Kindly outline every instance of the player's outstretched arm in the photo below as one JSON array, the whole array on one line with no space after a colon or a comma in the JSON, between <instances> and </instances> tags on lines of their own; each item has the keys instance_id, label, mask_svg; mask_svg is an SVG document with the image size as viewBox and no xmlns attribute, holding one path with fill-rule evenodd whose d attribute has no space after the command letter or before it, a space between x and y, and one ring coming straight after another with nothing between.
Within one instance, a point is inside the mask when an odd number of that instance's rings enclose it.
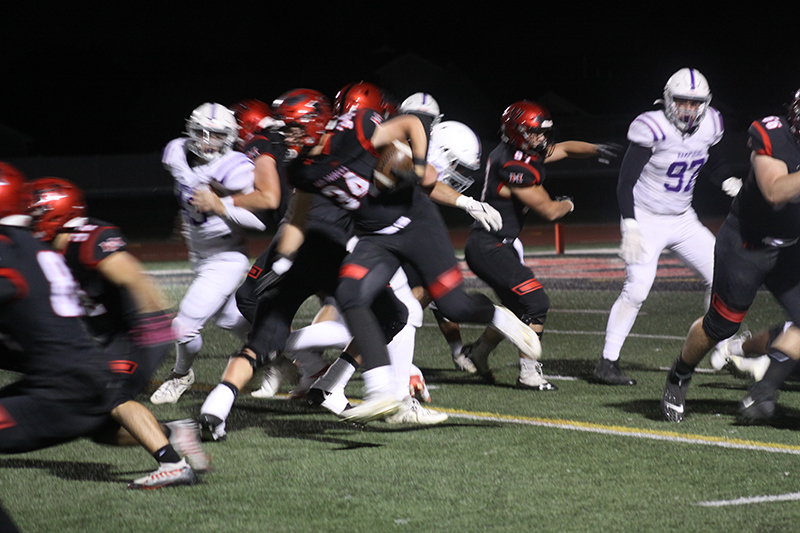
<instances>
[{"instance_id":1,"label":"player's outstretched arm","mask_svg":"<svg viewBox=\"0 0 800 533\"><path fill-rule=\"evenodd\" d=\"M571 199L553 200L543 186L539 185L534 185L529 187L510 187L511 193L515 196L542 218L548 221L554 221L563 217L574 209L574 203Z\"/></svg>"},{"instance_id":2,"label":"player's outstretched arm","mask_svg":"<svg viewBox=\"0 0 800 533\"><path fill-rule=\"evenodd\" d=\"M104 278L116 285L127 289L135 301L139 313L153 313L170 308L167 298L156 284L144 271L139 261L129 252L123 250L112 253L97 264L97 269Z\"/></svg>"}]
</instances>

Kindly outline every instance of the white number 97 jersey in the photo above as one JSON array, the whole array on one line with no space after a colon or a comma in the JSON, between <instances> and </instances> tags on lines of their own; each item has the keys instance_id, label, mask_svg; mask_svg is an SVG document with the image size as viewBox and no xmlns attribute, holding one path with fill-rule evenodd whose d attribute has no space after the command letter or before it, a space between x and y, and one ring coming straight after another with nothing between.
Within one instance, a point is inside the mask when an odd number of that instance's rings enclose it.
<instances>
[{"instance_id":1,"label":"white number 97 jersey","mask_svg":"<svg viewBox=\"0 0 800 533\"><path fill-rule=\"evenodd\" d=\"M722 117L716 109L709 108L697 129L690 135L684 135L669 121L661 110L647 112L640 115L631 123L628 132L628 139L632 142L651 149L652 154L634 187L634 204L637 209L643 209L655 214L681 214L691 209L692 195L698 173L707 160L709 148L720 141L724 132Z\"/></svg>"}]
</instances>

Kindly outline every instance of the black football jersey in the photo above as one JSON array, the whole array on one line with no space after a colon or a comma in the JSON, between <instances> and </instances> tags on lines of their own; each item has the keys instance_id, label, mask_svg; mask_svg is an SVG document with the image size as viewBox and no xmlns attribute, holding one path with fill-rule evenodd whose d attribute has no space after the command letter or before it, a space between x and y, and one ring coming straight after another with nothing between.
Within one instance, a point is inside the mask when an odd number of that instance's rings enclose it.
<instances>
[{"instance_id":1,"label":"black football jersey","mask_svg":"<svg viewBox=\"0 0 800 533\"><path fill-rule=\"evenodd\" d=\"M284 141L284 137L282 133L265 129L256 134L245 147L243 151L250 159L254 161L261 156L265 156L270 157L275 160L276 166L280 180L280 202L278 208L274 210L270 213L270 217L276 224L280 222L285 215L289 205L292 188L289 184L288 177L286 171L286 149Z\"/></svg>"},{"instance_id":2,"label":"black football jersey","mask_svg":"<svg viewBox=\"0 0 800 533\"><path fill-rule=\"evenodd\" d=\"M758 185L752 168L732 206L731 212L739 217L742 235L745 241L755 244L760 242L766 237L781 239L794 239L800 237L800 197L779 207L775 207L767 203ZM800 171L800 146L790 131L787 121L783 117L771 116L752 123L749 129L748 148L760 155L766 155L785 162L790 173Z\"/></svg>"},{"instance_id":3,"label":"black football jersey","mask_svg":"<svg viewBox=\"0 0 800 533\"><path fill-rule=\"evenodd\" d=\"M414 200L412 188L390 193L378 193L372 182L373 169L377 159L377 153L370 141L375 129L383 121L379 113L369 109L363 108L341 116L320 155L294 161L289 167L290 183L296 188L328 197L352 215L357 230L366 233L374 232L391 226L402 217L411 217Z\"/></svg>"},{"instance_id":4,"label":"black football jersey","mask_svg":"<svg viewBox=\"0 0 800 533\"><path fill-rule=\"evenodd\" d=\"M534 156L518 150L504 143L500 143L490 154L487 163L485 180L481 200L488 203L500 213L503 219L503 227L495 234L505 239L515 239L521 231L528 208L525 204L515 197L508 189L516 187L523 188L542 184L545 177L545 170L543 164L543 156ZM476 223L472 229L483 229L482 224Z\"/></svg>"},{"instance_id":5,"label":"black football jersey","mask_svg":"<svg viewBox=\"0 0 800 533\"><path fill-rule=\"evenodd\" d=\"M77 285L61 255L47 247L33 237L27 229L0 225L0 278L6 287L13 287L13 291L4 290L0 303L0 336L6 346L10 346L19 357L14 369L24 374L22 386L33 393L55 400L83 402L96 395L103 395L109 376L104 357L97 346L87 334L81 321L82 310L77 293Z\"/></svg>"},{"instance_id":6,"label":"black football jersey","mask_svg":"<svg viewBox=\"0 0 800 533\"><path fill-rule=\"evenodd\" d=\"M128 291L107 280L96 268L99 263L114 253L127 250L127 241L120 229L112 224L90 217L85 224L72 229L69 235L69 241L63 252L66 262L80 286L82 303L85 311L85 319L91 334L101 341L107 337L123 331L128 331L137 312L136 304Z\"/></svg>"}]
</instances>

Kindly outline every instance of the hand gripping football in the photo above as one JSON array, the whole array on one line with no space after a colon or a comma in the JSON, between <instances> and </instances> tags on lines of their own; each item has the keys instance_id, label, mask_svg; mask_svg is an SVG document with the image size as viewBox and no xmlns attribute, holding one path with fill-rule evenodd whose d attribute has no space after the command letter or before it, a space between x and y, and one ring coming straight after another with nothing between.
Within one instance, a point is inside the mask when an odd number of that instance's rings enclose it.
<instances>
[{"instance_id":1,"label":"hand gripping football","mask_svg":"<svg viewBox=\"0 0 800 533\"><path fill-rule=\"evenodd\" d=\"M375 186L381 191L385 191L395 189L409 179L409 176L415 176L412 150L407 143L399 140L394 140L392 143L387 145L379 150L378 160L375 165L373 174Z\"/></svg>"}]
</instances>

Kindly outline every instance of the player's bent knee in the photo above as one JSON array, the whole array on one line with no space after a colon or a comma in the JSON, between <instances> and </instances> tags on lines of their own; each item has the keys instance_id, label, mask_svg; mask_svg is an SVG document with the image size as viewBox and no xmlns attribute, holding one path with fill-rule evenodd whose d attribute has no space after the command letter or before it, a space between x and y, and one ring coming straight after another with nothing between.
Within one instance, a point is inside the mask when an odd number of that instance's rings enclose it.
<instances>
[{"instance_id":1,"label":"player's bent knee","mask_svg":"<svg viewBox=\"0 0 800 533\"><path fill-rule=\"evenodd\" d=\"M712 308L705 316L702 323L703 329L708 337L717 342L731 337L736 334L740 327L741 322L732 321L722 316Z\"/></svg>"}]
</instances>

